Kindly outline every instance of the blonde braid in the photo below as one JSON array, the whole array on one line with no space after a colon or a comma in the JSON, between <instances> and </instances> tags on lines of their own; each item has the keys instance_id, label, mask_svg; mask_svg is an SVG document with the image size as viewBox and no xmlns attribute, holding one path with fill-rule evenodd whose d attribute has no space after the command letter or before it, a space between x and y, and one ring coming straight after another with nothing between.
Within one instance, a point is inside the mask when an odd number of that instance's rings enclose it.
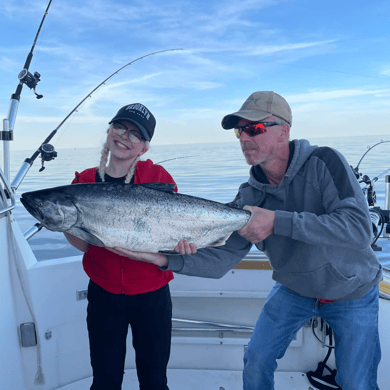
<instances>
[{"instance_id":1,"label":"blonde braid","mask_svg":"<svg viewBox=\"0 0 390 390\"><path fill-rule=\"evenodd\" d=\"M109 149L107 143L104 143L103 148L101 152L101 156L99 168L99 175L102 181L103 182L104 182L104 178L105 170L107 164L109 152Z\"/></svg>"},{"instance_id":2,"label":"blonde braid","mask_svg":"<svg viewBox=\"0 0 390 390\"><path fill-rule=\"evenodd\" d=\"M125 183L126 184L130 183L131 180L134 174L137 164L141 157L137 156L127 175L126 174Z\"/></svg>"},{"instance_id":3,"label":"blonde braid","mask_svg":"<svg viewBox=\"0 0 390 390\"><path fill-rule=\"evenodd\" d=\"M130 182L134 174L138 161L140 161L140 156L137 156L125 179L125 184L131 183ZM150 141L145 141L145 146L146 150L149 150L150 146Z\"/></svg>"}]
</instances>

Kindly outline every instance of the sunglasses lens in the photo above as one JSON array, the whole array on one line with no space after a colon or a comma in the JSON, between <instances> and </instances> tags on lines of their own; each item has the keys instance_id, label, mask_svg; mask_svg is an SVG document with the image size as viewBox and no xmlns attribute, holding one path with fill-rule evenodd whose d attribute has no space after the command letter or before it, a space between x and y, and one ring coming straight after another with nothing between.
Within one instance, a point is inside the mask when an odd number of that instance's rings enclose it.
<instances>
[{"instance_id":1,"label":"sunglasses lens","mask_svg":"<svg viewBox=\"0 0 390 390\"><path fill-rule=\"evenodd\" d=\"M120 126L113 126L112 129L114 132L115 133L119 135L123 135L127 130L124 128Z\"/></svg>"},{"instance_id":2,"label":"sunglasses lens","mask_svg":"<svg viewBox=\"0 0 390 390\"><path fill-rule=\"evenodd\" d=\"M248 124L244 127L244 131L250 136L252 137L263 133L265 132L265 128L263 124L262 123L258 123L256 124Z\"/></svg>"},{"instance_id":3,"label":"sunglasses lens","mask_svg":"<svg viewBox=\"0 0 390 390\"><path fill-rule=\"evenodd\" d=\"M118 135L122 136L126 133L128 129L124 127L125 126L118 124L120 125L114 125L112 128L113 132ZM131 132L129 132L128 137L129 140L134 143L139 143L144 138L137 132L136 134Z\"/></svg>"},{"instance_id":4,"label":"sunglasses lens","mask_svg":"<svg viewBox=\"0 0 390 390\"><path fill-rule=\"evenodd\" d=\"M141 138L140 138L134 134L133 133L129 133L129 140L134 143L139 143L141 140Z\"/></svg>"},{"instance_id":5,"label":"sunglasses lens","mask_svg":"<svg viewBox=\"0 0 390 390\"><path fill-rule=\"evenodd\" d=\"M237 138L240 138L241 134L242 131L249 135L251 137L253 137L257 135L265 133L266 131L264 124L261 123L253 124L250 123L244 126L235 128L234 130Z\"/></svg>"}]
</instances>

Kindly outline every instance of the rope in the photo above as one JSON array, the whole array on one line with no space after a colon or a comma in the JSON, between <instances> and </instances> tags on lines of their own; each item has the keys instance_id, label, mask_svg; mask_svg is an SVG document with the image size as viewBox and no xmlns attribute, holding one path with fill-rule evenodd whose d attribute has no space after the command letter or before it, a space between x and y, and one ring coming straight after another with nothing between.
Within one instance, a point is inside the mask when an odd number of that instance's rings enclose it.
<instances>
[{"instance_id":1,"label":"rope","mask_svg":"<svg viewBox=\"0 0 390 390\"><path fill-rule=\"evenodd\" d=\"M21 262L22 256L17 256L16 249L16 244L14 236L10 216L10 212L7 216L7 221L8 227L7 232L8 254L9 258L13 257L17 274L20 282L21 287L26 303L36 329L37 346L37 372L35 378L34 385L45 385L45 379L44 374L42 368L42 355L40 337L38 328L38 324L34 313L31 294L27 287L26 276L26 272L22 269Z\"/></svg>"}]
</instances>

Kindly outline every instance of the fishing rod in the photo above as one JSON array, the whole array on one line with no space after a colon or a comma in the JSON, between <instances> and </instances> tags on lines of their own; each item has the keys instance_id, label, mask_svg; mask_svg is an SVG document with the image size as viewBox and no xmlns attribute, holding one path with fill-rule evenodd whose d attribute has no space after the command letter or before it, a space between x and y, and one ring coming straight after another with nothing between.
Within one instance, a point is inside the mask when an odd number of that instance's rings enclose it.
<instances>
[{"instance_id":1,"label":"fishing rod","mask_svg":"<svg viewBox=\"0 0 390 390\"><path fill-rule=\"evenodd\" d=\"M386 170L372 179L370 179L368 175L364 175L359 172L359 166L367 154L375 147L384 143L389 143L390 141L384 141L382 140L371 147L363 154L355 168L351 167L352 171L354 172L355 176L359 183L364 183L367 185L362 188L363 193L366 198L369 208L373 231L373 239L371 243L371 246L374 251L379 251L383 249L375 244L384 230L384 237L390 237L390 201L385 199L385 208L382 209L376 205L377 201L376 193L374 183L381 177L390 171L390 168ZM389 188L385 190L387 194L390 189L389 180L389 175L386 178L386 184Z\"/></svg>"},{"instance_id":2,"label":"fishing rod","mask_svg":"<svg viewBox=\"0 0 390 390\"><path fill-rule=\"evenodd\" d=\"M356 178L359 182L359 184L364 183L367 185L363 188L362 187L363 192L367 197L367 199L369 206L374 206L376 202L376 194L374 184L381 177L389 172L390 172L390 168L379 174L371 180L368 175L364 175L359 172L359 167L361 163L365 157L371 150L377 146L385 143L389 143L390 141L385 141L381 140L381 141L374 145L372 147L368 146L368 150L364 153L357 164L356 168L350 167L354 173Z\"/></svg>"},{"instance_id":3,"label":"fishing rod","mask_svg":"<svg viewBox=\"0 0 390 390\"><path fill-rule=\"evenodd\" d=\"M390 141L385 141L381 140L381 141L374 145L372 147L368 146L368 150L363 154L356 167L356 168L351 167L357 179L359 180L360 178L362 175L363 174L359 173L359 167L362 161L365 157L372 149L381 144L385 143L389 143ZM376 179L375 181L377 180L382 176L390 170L386 170L386 171L380 174L375 178L372 180ZM359 183L366 182L364 178L364 176L361 181L359 181Z\"/></svg>"},{"instance_id":4,"label":"fishing rod","mask_svg":"<svg viewBox=\"0 0 390 390\"><path fill-rule=\"evenodd\" d=\"M3 140L3 149L4 153L3 157L4 167L4 172L7 179L10 177L9 146L9 141L13 141L13 132L18 108L23 87L23 85L27 85L31 90L32 88L38 100L44 96L36 93L36 88L41 76L38 72L30 73L29 68L33 57L33 53L44 22L49 10L52 0L50 0L42 18L32 46L28 54L22 71L18 75L19 82L16 89L15 93L11 95L11 99L8 117L3 120L3 131L0 132L0 141Z\"/></svg>"},{"instance_id":5,"label":"fishing rod","mask_svg":"<svg viewBox=\"0 0 390 390\"><path fill-rule=\"evenodd\" d=\"M52 0L50 0L47 6L34 39L33 44L28 54L22 70L18 75L19 82L16 89L15 93L11 95L11 99L10 106L7 118L3 120L3 130L0 134L0 140L3 140L3 146L4 176L8 182L10 175L10 154L9 141L13 141L13 132L18 108L23 87L25 85L34 91L37 99L41 99L43 96L36 93L36 88L41 76L38 72L30 73L29 68L33 57L33 53L44 22L49 10ZM40 334L35 314L33 309L30 292L26 285L22 276L19 261L19 257L15 252L16 244L10 246L13 251L13 257L15 261L15 265L23 294L35 328L35 332L37 355L37 371L35 376L34 385L45 385L45 377L42 368L42 354L41 349ZM10 190L5 190L7 197L12 200L14 191L11 186ZM4 182L2 175L0 169L1 178ZM8 219L9 225L12 221Z\"/></svg>"},{"instance_id":6,"label":"fishing rod","mask_svg":"<svg viewBox=\"0 0 390 390\"><path fill-rule=\"evenodd\" d=\"M49 144L49 142L54 136L60 128L67 120L87 99L91 97L94 92L96 91L110 79L115 75L128 66L147 57L161 53L171 51L184 50L179 48L180 49L170 49L162 50L150 53L146 55L140 57L128 63L117 70L104 80L81 100L49 135L31 157L26 159L19 170L11 184L11 188L15 192L31 167L36 158L41 154L42 165L39 171L43 171L45 169L44 164L45 161L50 161L57 157L57 153L52 145Z\"/></svg>"},{"instance_id":7,"label":"fishing rod","mask_svg":"<svg viewBox=\"0 0 390 390\"><path fill-rule=\"evenodd\" d=\"M20 101L20 97L24 83L26 85L31 89L29 90L33 89L37 99L41 99L44 95L37 94L35 89L40 80L41 75L37 71L32 74L29 72L29 68L33 56L33 52L35 47L42 27L45 19L48 13L52 0L50 0L48 4L40 24L37 32L31 49L28 55L26 60L22 71L18 75L19 83L16 90L15 94L12 95L11 99L14 98Z\"/></svg>"}]
</instances>

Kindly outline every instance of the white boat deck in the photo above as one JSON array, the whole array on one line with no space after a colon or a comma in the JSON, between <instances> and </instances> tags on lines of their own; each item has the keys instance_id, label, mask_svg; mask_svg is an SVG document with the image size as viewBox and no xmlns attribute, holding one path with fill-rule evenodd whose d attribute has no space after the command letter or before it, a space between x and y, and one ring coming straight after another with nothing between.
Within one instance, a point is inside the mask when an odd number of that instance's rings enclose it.
<instances>
[{"instance_id":1,"label":"white boat deck","mask_svg":"<svg viewBox=\"0 0 390 390\"><path fill-rule=\"evenodd\" d=\"M0 328L5 335L1 348L8 353L2 355L0 367L0 390L31 390L37 370L38 347L23 347L17 330L21 324L29 324L33 321L21 288L15 265L17 259L34 312L39 333L43 372L47 383L41 389L89 390L92 381L86 323L87 300L84 293L88 283L88 278L82 269L81 256L37 262L17 223L12 218L10 228L5 218L0 218L0 252L3 258L12 257L11 261L0 262L0 273L9 275L0 286L3 310L9 315L0 317ZM168 370L168 383L170 390L238 390L243 388L242 381L243 357L252 332L229 331L209 324L216 323L247 327L254 327L266 297L273 286L272 271L260 255L252 255L222 278L217 280L176 275L174 280L170 283L173 303L174 326L170 364ZM303 327L299 332L278 364L275 382L275 390L308 390L313 389L304 373L316 369L318 362L323 360L327 352L309 327ZM380 327L382 359L378 372L378 385L382 390L389 389L390 338L389 333L390 313L390 300L380 299ZM131 338L129 334L126 361L126 374L124 378L123 390L139 388L134 364L135 358ZM17 243L14 251L8 252L7 243L8 228ZM385 275L384 292L389 291L390 276ZM334 368L334 353L329 360L329 367ZM195 320L199 323L185 324L182 320ZM317 337L323 337L323 332L317 327Z\"/></svg>"},{"instance_id":2,"label":"white boat deck","mask_svg":"<svg viewBox=\"0 0 390 390\"><path fill-rule=\"evenodd\" d=\"M242 371L201 370L175 369L170 369L168 372L168 385L170 390L239 390L243 388L242 383ZM313 389L305 374L300 372L275 372L275 390L308 390ZM122 387L123 390L130 389L135 389L139 387L136 372L133 368L132 370L126 370ZM62 390L88 390L92 382L92 378L87 378L60 388Z\"/></svg>"}]
</instances>

